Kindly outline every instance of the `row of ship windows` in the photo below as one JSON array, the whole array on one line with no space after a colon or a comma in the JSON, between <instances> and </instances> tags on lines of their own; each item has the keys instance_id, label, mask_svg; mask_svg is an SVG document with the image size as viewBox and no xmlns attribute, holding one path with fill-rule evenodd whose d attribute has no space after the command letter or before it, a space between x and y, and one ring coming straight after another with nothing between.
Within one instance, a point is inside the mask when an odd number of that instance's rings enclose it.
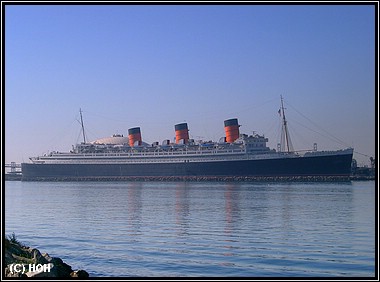
<instances>
[{"instance_id":1,"label":"row of ship windows","mask_svg":"<svg viewBox=\"0 0 380 282\"><path fill-rule=\"evenodd\" d=\"M146 157L165 156L186 155L191 155L195 156L202 155L209 155L222 153L229 154L239 153L243 153L246 151L244 150L229 150L223 151L213 150L215 151L201 152L188 152L184 151L174 152L154 152L153 154L150 152L145 153L145 152L122 153L114 152L116 153L83 153L80 155L85 156L90 156L94 157L101 156L105 156L110 157L114 156L129 157L136 157L141 156ZM59 157L66 157L66 155L62 155Z\"/></svg>"},{"instance_id":2,"label":"row of ship windows","mask_svg":"<svg viewBox=\"0 0 380 282\"><path fill-rule=\"evenodd\" d=\"M195 159L193 160L188 160L168 159L150 160L146 160L143 159L139 160L133 161L135 160L129 160L125 162L120 163L118 162L103 162L101 163L113 164L117 164L136 163L176 163L187 162L185 163L194 162L198 162L200 161ZM201 160L202 162L207 161L223 161L227 159L213 158L206 158L208 159L203 159ZM90 164L92 162L84 161L79 161L78 159L78 163L86 164ZM68 162L57 160L56 159L56 163L61 163L63 164ZM240 158L235 159L229 159L232 160L237 160L246 159L244 158Z\"/></svg>"},{"instance_id":3,"label":"row of ship windows","mask_svg":"<svg viewBox=\"0 0 380 282\"><path fill-rule=\"evenodd\" d=\"M264 147L264 143L260 143L262 144L248 144L248 147Z\"/></svg>"}]
</instances>

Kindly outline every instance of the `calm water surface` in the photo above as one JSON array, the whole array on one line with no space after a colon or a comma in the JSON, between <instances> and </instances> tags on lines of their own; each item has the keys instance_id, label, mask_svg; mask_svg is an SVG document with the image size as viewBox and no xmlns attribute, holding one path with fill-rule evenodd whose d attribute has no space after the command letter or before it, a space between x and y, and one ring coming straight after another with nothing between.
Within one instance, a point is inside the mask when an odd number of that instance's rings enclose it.
<instances>
[{"instance_id":1,"label":"calm water surface","mask_svg":"<svg viewBox=\"0 0 380 282\"><path fill-rule=\"evenodd\" d=\"M147 277L179 276L290 277L373 277L375 273L375 182L325 183L226 183L206 182L202 183L170 182L86 182L82 183L68 182L27 182L11 181L5 183L5 231L9 236L13 231L20 241L52 256L60 257L75 269L85 269L91 276L114 277L142 276Z\"/></svg>"}]
</instances>

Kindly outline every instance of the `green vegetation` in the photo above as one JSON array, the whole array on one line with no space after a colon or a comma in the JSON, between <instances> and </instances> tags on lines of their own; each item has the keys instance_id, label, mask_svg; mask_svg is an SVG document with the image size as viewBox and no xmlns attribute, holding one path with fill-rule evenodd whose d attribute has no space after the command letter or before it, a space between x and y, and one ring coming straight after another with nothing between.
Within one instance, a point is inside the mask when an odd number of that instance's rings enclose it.
<instances>
[{"instance_id":1,"label":"green vegetation","mask_svg":"<svg viewBox=\"0 0 380 282\"><path fill-rule=\"evenodd\" d=\"M7 244L7 240L8 242L8 243L12 243L17 245L21 247L25 247L24 244L19 241L16 236L14 232L10 235L6 236L5 241L6 239L6 246Z\"/></svg>"}]
</instances>

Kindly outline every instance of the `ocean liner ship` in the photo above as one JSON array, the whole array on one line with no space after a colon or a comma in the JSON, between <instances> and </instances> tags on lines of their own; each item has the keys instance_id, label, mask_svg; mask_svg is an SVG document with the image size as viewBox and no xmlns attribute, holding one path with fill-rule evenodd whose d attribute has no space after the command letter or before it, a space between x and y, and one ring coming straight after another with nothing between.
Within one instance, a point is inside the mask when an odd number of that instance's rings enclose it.
<instances>
[{"instance_id":1,"label":"ocean liner ship","mask_svg":"<svg viewBox=\"0 0 380 282\"><path fill-rule=\"evenodd\" d=\"M293 151L287 127L282 97L279 112L282 118L282 135L283 145L271 150L267 145L268 140L265 136L257 134L248 135L239 133L238 118L229 119L224 121L225 136L218 142L210 142L195 141L189 138L189 131L187 123L175 124L175 141L165 140L161 144L157 142L150 144L143 142L140 127L136 127L128 129L128 138L120 134L90 142L86 141L82 115L80 110L81 122L84 140L69 152L53 152L40 156L30 158L31 163L22 163L22 181L44 181L115 180L138 180L202 179L279 179L288 178L315 179L329 177L346 179L350 176L353 149L349 148L335 151L318 151L315 143L313 150L300 152Z\"/></svg>"}]
</instances>

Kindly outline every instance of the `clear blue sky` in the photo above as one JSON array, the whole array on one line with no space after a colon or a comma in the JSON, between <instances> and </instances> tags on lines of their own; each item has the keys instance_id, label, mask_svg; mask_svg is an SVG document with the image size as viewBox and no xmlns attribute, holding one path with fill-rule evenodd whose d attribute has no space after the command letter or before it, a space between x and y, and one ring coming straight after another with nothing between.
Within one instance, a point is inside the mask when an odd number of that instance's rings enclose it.
<instances>
[{"instance_id":1,"label":"clear blue sky","mask_svg":"<svg viewBox=\"0 0 380 282\"><path fill-rule=\"evenodd\" d=\"M375 7L354 5L226 5L133 5L74 5L17 5L5 7L5 163L29 161L29 157L39 155L53 150L68 151L73 144L80 141L79 108L83 110L84 120L88 139L93 140L117 133L127 135L128 128L140 126L143 140L149 143L175 137L174 124L187 121L192 138L217 141L224 135L223 120L238 117L242 132L250 134L255 131L268 137L270 146L274 149L279 141L279 117L280 95L284 96L290 132L295 149L311 149L316 141L319 149L338 149L351 146L359 153L375 157L375 50ZM354 158L361 164L369 164L368 157L355 153Z\"/></svg>"}]
</instances>

